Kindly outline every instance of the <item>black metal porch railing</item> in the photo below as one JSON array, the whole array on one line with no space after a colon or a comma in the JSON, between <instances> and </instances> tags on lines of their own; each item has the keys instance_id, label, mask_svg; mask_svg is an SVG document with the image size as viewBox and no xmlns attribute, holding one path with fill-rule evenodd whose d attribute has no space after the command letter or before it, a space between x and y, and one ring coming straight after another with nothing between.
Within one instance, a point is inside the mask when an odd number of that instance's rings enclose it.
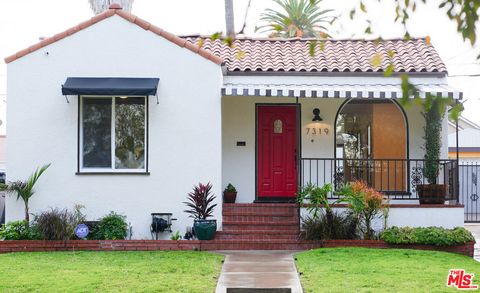
<instances>
[{"instance_id":1,"label":"black metal porch railing","mask_svg":"<svg viewBox=\"0 0 480 293\"><path fill-rule=\"evenodd\" d=\"M480 222L480 184L479 180L480 174L480 162L476 161L477 162L460 162L459 165L459 203L464 204L464 218L465 222Z\"/></svg>"},{"instance_id":2,"label":"black metal porch railing","mask_svg":"<svg viewBox=\"0 0 480 293\"><path fill-rule=\"evenodd\" d=\"M428 183L423 175L423 169L425 164L425 160L417 159L362 159L302 158L300 168L300 185L304 186L309 183L320 185L331 183L335 189L339 188L343 183L358 180L364 181L370 186L388 195L390 199L404 199L409 200L418 198L416 190L416 185ZM458 165L456 160L439 160L440 171L437 180L437 184L446 184L448 188L447 196L446 200L458 200ZM331 199L337 198L336 194L330 194Z\"/></svg>"}]
</instances>

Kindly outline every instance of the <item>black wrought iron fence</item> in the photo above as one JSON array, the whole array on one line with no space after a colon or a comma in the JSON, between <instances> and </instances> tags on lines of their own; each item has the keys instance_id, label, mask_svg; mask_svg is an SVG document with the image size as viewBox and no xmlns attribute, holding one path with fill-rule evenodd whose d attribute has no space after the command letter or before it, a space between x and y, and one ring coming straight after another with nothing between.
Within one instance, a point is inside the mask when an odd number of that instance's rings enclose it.
<instances>
[{"instance_id":1,"label":"black wrought iron fence","mask_svg":"<svg viewBox=\"0 0 480 293\"><path fill-rule=\"evenodd\" d=\"M480 162L460 162L459 167L459 202L464 205L464 214L465 222L480 222L480 197L479 190Z\"/></svg>"},{"instance_id":2,"label":"black wrought iron fence","mask_svg":"<svg viewBox=\"0 0 480 293\"><path fill-rule=\"evenodd\" d=\"M425 165L425 160L417 159L362 159L302 158L300 169L300 185L304 186L309 183L320 185L331 183L336 189L346 182L358 180L364 181L370 186L385 193L392 199L418 199L417 188L418 185L428 183L423 174L423 170ZM456 160L438 160L440 172L437 178L437 183L447 185L447 195L446 200L458 200L458 169ZM330 195L332 199L337 198L334 193Z\"/></svg>"}]
</instances>

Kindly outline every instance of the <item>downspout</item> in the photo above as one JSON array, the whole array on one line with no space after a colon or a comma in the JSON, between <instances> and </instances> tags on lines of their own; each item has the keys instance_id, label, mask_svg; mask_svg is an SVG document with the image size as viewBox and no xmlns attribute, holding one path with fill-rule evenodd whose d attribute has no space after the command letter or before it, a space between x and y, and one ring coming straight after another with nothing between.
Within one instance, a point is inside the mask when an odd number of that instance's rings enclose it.
<instances>
[{"instance_id":1,"label":"downspout","mask_svg":"<svg viewBox=\"0 0 480 293\"><path fill-rule=\"evenodd\" d=\"M456 179L455 190L457 205L459 201L459 166L459 138L458 131L459 127L458 123L458 119L455 120L456 134L456 173L455 175Z\"/></svg>"},{"instance_id":2,"label":"downspout","mask_svg":"<svg viewBox=\"0 0 480 293\"><path fill-rule=\"evenodd\" d=\"M301 190L302 186L301 182L302 178L301 174L302 170L301 161L301 129L302 131L301 122L301 118L299 104L299 99L297 95L295 98L296 117L296 121L297 127L296 125L297 137L297 141L296 162L296 166L297 170L296 174L297 178L297 193Z\"/></svg>"},{"instance_id":3,"label":"downspout","mask_svg":"<svg viewBox=\"0 0 480 293\"><path fill-rule=\"evenodd\" d=\"M303 179L301 174L302 170L301 151L302 147L301 140L302 135L301 114L301 109L299 106L299 98L297 95L295 98L296 115L297 127L296 125L297 137L297 153L296 151L297 158L297 162L296 166L297 170L296 174L297 178L297 194L301 191L302 185L301 179L302 180ZM299 203L297 207L298 211L298 215L301 215L301 211L302 205L300 204ZM298 217L298 221L297 223L298 227L301 227L300 222L300 216Z\"/></svg>"}]
</instances>

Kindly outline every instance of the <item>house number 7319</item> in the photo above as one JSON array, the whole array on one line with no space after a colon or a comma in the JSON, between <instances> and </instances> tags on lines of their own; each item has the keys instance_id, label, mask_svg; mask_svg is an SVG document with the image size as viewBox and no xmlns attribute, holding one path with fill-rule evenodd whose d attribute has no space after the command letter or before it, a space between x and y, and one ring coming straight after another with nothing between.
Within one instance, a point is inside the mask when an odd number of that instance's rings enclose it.
<instances>
[{"instance_id":1,"label":"house number 7319","mask_svg":"<svg viewBox=\"0 0 480 293\"><path fill-rule=\"evenodd\" d=\"M322 135L322 131L324 135L328 135L329 133L329 129L327 128L313 128L307 127L306 130L306 134L309 135Z\"/></svg>"}]
</instances>

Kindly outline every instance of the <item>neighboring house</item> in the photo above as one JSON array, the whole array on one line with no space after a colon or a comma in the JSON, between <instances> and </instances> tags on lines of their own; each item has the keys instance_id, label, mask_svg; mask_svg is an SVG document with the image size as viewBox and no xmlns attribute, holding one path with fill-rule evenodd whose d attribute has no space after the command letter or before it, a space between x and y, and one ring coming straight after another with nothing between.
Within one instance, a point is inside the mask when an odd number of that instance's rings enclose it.
<instances>
[{"instance_id":1,"label":"neighboring house","mask_svg":"<svg viewBox=\"0 0 480 293\"><path fill-rule=\"evenodd\" d=\"M458 172L459 174L459 202L465 206L465 222L480 222L480 205L478 200L480 192L479 188L480 184L479 180L480 174L480 127L464 117L460 117L458 121L458 132L450 133L448 137L449 153L449 158L456 159L458 154L459 166ZM449 132L452 127L456 127L455 123L449 122ZM458 150L457 147L457 136L458 138Z\"/></svg>"},{"instance_id":2,"label":"neighboring house","mask_svg":"<svg viewBox=\"0 0 480 293\"><path fill-rule=\"evenodd\" d=\"M424 120L418 107L402 108L397 101L401 94L399 75L408 72L412 81L421 89L420 98L431 92L460 98L461 94L448 86L446 68L433 47L423 39L375 41L356 40L330 41L312 57L309 53L309 40L237 39L231 48L217 40L195 37L177 37L113 6L110 10L5 59L8 64L8 180L24 179L38 166L51 162L51 166L40 179L29 205L34 213L52 207L71 207L76 203L85 204L88 218L95 219L112 210L126 215L133 228L133 238L150 238L149 225L151 212L171 212L177 219L172 229L182 231L193 223L183 211L187 194L197 182L212 182L218 205L214 215L222 229L222 190L230 182L238 189L237 202L254 205L258 202L288 202L293 200L299 187L309 182L318 184L331 183L337 186L345 181L361 179L389 195L391 200L389 224L400 226L463 226L463 207L456 206L419 207L414 186L422 182L423 134ZM452 185L454 161L444 160L439 181L449 184L449 203L454 203L457 193ZM383 72L388 64L375 68L370 60L378 53L388 59L389 51L396 52L391 61L395 69L392 77L384 77ZM22 218L24 205L13 197L7 197L7 221ZM447 158L448 119L444 119L442 158Z\"/></svg>"},{"instance_id":3,"label":"neighboring house","mask_svg":"<svg viewBox=\"0 0 480 293\"><path fill-rule=\"evenodd\" d=\"M480 163L480 126L477 125L464 117L460 117L458 121L458 154L460 163L465 162L471 162ZM455 131L456 127L455 123L449 122L449 129L448 144L449 158L456 159L457 153L457 134Z\"/></svg>"},{"instance_id":4,"label":"neighboring house","mask_svg":"<svg viewBox=\"0 0 480 293\"><path fill-rule=\"evenodd\" d=\"M0 183L5 183L6 169L6 148L5 150L6 142L6 136L4 135L0 135ZM4 223L5 219L5 194L2 192L0 192L0 225Z\"/></svg>"},{"instance_id":5,"label":"neighboring house","mask_svg":"<svg viewBox=\"0 0 480 293\"><path fill-rule=\"evenodd\" d=\"M480 126L473 122L463 116L460 116L458 120L458 130L460 131L466 129L480 129ZM448 133L451 134L452 134L456 133L456 123L453 121L449 121L448 124Z\"/></svg>"}]
</instances>

